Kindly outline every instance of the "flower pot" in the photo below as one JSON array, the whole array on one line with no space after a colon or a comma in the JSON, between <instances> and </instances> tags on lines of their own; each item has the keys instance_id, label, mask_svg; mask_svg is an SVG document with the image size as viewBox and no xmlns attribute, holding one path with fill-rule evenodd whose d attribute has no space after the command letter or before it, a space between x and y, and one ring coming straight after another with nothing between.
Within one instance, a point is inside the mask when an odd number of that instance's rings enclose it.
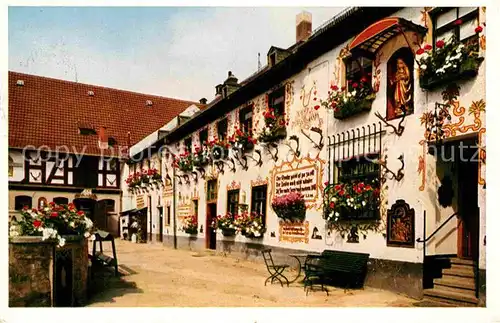
<instances>
[{"instance_id":1,"label":"flower pot","mask_svg":"<svg viewBox=\"0 0 500 323\"><path fill-rule=\"evenodd\" d=\"M372 105L373 99L363 99L353 106L352 108L348 109L342 109L334 112L334 118L340 120L342 120L357 114L364 112L370 111Z\"/></svg>"},{"instance_id":2,"label":"flower pot","mask_svg":"<svg viewBox=\"0 0 500 323\"><path fill-rule=\"evenodd\" d=\"M235 236L236 234L236 229L226 228L222 229L221 228L222 235L227 237L231 236Z\"/></svg>"},{"instance_id":3,"label":"flower pot","mask_svg":"<svg viewBox=\"0 0 500 323\"><path fill-rule=\"evenodd\" d=\"M244 151L249 151L253 149L254 147L254 146L253 142L247 141L247 142L243 147Z\"/></svg>"},{"instance_id":4,"label":"flower pot","mask_svg":"<svg viewBox=\"0 0 500 323\"><path fill-rule=\"evenodd\" d=\"M430 75L419 78L420 87L426 90L433 90L437 88L456 81L464 81L473 78L477 75L479 67L484 58L480 57L481 58L470 58L466 60L455 70L447 73L443 75L438 75L434 73Z\"/></svg>"}]
</instances>

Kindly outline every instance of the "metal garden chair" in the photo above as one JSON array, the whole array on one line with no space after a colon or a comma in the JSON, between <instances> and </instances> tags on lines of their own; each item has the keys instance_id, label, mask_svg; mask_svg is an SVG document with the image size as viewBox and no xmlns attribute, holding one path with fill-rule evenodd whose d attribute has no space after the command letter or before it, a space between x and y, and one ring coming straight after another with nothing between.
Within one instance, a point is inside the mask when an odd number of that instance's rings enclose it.
<instances>
[{"instance_id":1,"label":"metal garden chair","mask_svg":"<svg viewBox=\"0 0 500 323\"><path fill-rule=\"evenodd\" d=\"M287 286L289 286L289 280L282 274L285 269L289 267L289 265L285 264L276 265L273 260L271 253L271 249L266 249L261 251L268 271L271 275L267 278L265 282L265 286L266 286L268 281L271 280L271 284L276 280L280 282L282 287L283 287L283 282L281 278L280 280L280 277L284 279L286 282Z\"/></svg>"}]
</instances>

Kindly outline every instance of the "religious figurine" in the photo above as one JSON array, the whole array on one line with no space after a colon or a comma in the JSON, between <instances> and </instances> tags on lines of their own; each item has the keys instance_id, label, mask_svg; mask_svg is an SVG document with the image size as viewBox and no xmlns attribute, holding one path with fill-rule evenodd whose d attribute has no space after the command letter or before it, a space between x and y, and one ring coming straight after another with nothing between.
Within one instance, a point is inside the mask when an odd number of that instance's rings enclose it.
<instances>
[{"instance_id":1,"label":"religious figurine","mask_svg":"<svg viewBox=\"0 0 500 323\"><path fill-rule=\"evenodd\" d=\"M391 238L396 241L406 242L408 239L408 232L407 228L404 223L402 223L400 218L397 218L395 223L392 229L392 236Z\"/></svg>"},{"instance_id":2,"label":"religious figurine","mask_svg":"<svg viewBox=\"0 0 500 323\"><path fill-rule=\"evenodd\" d=\"M398 57L396 65L396 71L394 79L390 80L390 85L395 87L394 90L394 94L395 114L398 116L403 114L403 111L408 111L408 106L411 101L412 97L411 92L412 88L410 72L408 67L402 59Z\"/></svg>"}]
</instances>

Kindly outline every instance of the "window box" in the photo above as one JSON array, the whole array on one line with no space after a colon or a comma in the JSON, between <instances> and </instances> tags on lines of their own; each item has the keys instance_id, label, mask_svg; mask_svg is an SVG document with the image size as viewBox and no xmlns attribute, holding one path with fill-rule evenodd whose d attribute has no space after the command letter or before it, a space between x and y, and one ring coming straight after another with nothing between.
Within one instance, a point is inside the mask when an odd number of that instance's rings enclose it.
<instances>
[{"instance_id":1,"label":"window box","mask_svg":"<svg viewBox=\"0 0 500 323\"><path fill-rule=\"evenodd\" d=\"M365 112L370 111L374 100L374 98L368 98L370 99L365 98L357 102L351 102L351 104L343 106L345 107L334 112L334 118L340 120L342 120L355 115Z\"/></svg>"},{"instance_id":2,"label":"window box","mask_svg":"<svg viewBox=\"0 0 500 323\"><path fill-rule=\"evenodd\" d=\"M473 78L477 75L481 62L485 59L482 57L477 58L471 57L463 62L457 69L448 72L444 75L440 76L434 73L430 74L420 77L420 87L426 90L432 90L455 81L465 81Z\"/></svg>"},{"instance_id":3,"label":"window box","mask_svg":"<svg viewBox=\"0 0 500 323\"><path fill-rule=\"evenodd\" d=\"M231 237L236 235L236 229L226 228L222 229L221 228L221 232L223 236L227 237Z\"/></svg>"},{"instance_id":4,"label":"window box","mask_svg":"<svg viewBox=\"0 0 500 323\"><path fill-rule=\"evenodd\" d=\"M287 137L287 133L286 128L285 126L276 126L269 129L271 130L268 131L263 131L259 137L259 141L266 143L274 142L278 141Z\"/></svg>"}]
</instances>

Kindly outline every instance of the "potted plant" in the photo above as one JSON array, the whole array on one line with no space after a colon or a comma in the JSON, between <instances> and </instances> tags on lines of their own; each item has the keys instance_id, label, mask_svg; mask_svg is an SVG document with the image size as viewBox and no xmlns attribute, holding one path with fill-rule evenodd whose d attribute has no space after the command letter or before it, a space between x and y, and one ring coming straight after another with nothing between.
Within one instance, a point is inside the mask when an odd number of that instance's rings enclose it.
<instances>
[{"instance_id":1,"label":"potted plant","mask_svg":"<svg viewBox=\"0 0 500 323\"><path fill-rule=\"evenodd\" d=\"M222 159L226 159L229 155L229 150L230 144L226 140L214 139L207 142L208 149L209 148L210 149L212 158L216 161Z\"/></svg>"},{"instance_id":2,"label":"potted plant","mask_svg":"<svg viewBox=\"0 0 500 323\"><path fill-rule=\"evenodd\" d=\"M235 218L235 222L241 234L248 238L258 238L262 237L264 232L265 232L265 228L262 219L262 215L255 212L250 213L245 211L240 215Z\"/></svg>"},{"instance_id":3,"label":"potted plant","mask_svg":"<svg viewBox=\"0 0 500 323\"><path fill-rule=\"evenodd\" d=\"M380 192L377 186L377 180L370 183L366 183L362 181L355 181L355 182L335 184L330 184L325 188L324 195L323 216L328 222L332 223L348 219L375 219L380 202L379 197Z\"/></svg>"},{"instance_id":4,"label":"potted plant","mask_svg":"<svg viewBox=\"0 0 500 323\"><path fill-rule=\"evenodd\" d=\"M304 196L298 192L290 192L290 193L283 195L275 197L272 202L272 207L275 212L279 218L285 221L295 222L296 221L304 221L306 212L306 208Z\"/></svg>"},{"instance_id":5,"label":"potted plant","mask_svg":"<svg viewBox=\"0 0 500 323\"><path fill-rule=\"evenodd\" d=\"M285 114L281 115L276 115L276 114L273 108L268 107L263 113L265 123L264 127L259 135L258 140L265 143L275 142L282 139L286 138L287 135L286 128Z\"/></svg>"},{"instance_id":6,"label":"potted plant","mask_svg":"<svg viewBox=\"0 0 500 323\"><path fill-rule=\"evenodd\" d=\"M125 181L128 186L130 191L133 191L135 188L140 186L141 184L141 177L139 172L135 172L135 173L129 175Z\"/></svg>"},{"instance_id":7,"label":"potted plant","mask_svg":"<svg viewBox=\"0 0 500 323\"><path fill-rule=\"evenodd\" d=\"M238 229L237 225L235 224L235 220L233 215L231 213L227 213L227 214L223 216L219 215L217 217L212 223L212 228L220 230L224 237L225 236L235 236Z\"/></svg>"},{"instance_id":8,"label":"potted plant","mask_svg":"<svg viewBox=\"0 0 500 323\"><path fill-rule=\"evenodd\" d=\"M85 212L77 210L73 203L65 205L57 205L51 201L46 207L35 209L31 209L24 207L21 212L21 220L11 222L9 232L9 237L26 236L41 236L43 241L48 240L52 240L56 241L59 247L65 246L66 236L80 236L84 238L89 238L93 228L93 224L91 220L85 216Z\"/></svg>"},{"instance_id":9,"label":"potted plant","mask_svg":"<svg viewBox=\"0 0 500 323\"><path fill-rule=\"evenodd\" d=\"M368 77L364 76L357 80L347 80L353 90L351 91L345 87L339 88L335 85L331 86L326 100L321 100L321 105L325 107L325 108L334 112L334 118L341 120L365 111L369 111L371 109L372 103L376 95L372 88Z\"/></svg>"},{"instance_id":10,"label":"potted plant","mask_svg":"<svg viewBox=\"0 0 500 323\"><path fill-rule=\"evenodd\" d=\"M183 172L191 172L193 169L193 158L192 154L186 151L184 153L177 157L177 156L174 157L174 161L173 165L177 168Z\"/></svg>"},{"instance_id":11,"label":"potted plant","mask_svg":"<svg viewBox=\"0 0 500 323\"><path fill-rule=\"evenodd\" d=\"M182 231L188 234L194 235L198 234L198 226L197 217L194 215L187 217L184 222L182 229Z\"/></svg>"},{"instance_id":12,"label":"potted plant","mask_svg":"<svg viewBox=\"0 0 500 323\"><path fill-rule=\"evenodd\" d=\"M416 51L419 68L419 72L420 86L424 89L431 90L440 86L456 80L465 80L476 76L480 65L484 58L479 56L478 47L478 37L473 37L464 43L457 40L453 35L448 41L438 40L434 49L431 45L425 45ZM483 30L476 28L476 34Z\"/></svg>"},{"instance_id":13,"label":"potted plant","mask_svg":"<svg viewBox=\"0 0 500 323\"><path fill-rule=\"evenodd\" d=\"M235 132L228 140L231 144L233 148L233 149L245 151L249 151L254 148L255 144L257 143L257 139L253 138L251 134L245 132L236 126L235 127Z\"/></svg>"},{"instance_id":14,"label":"potted plant","mask_svg":"<svg viewBox=\"0 0 500 323\"><path fill-rule=\"evenodd\" d=\"M209 157L208 150L204 144L203 148L199 147L195 147L195 152L193 156L193 166L196 167L202 167L206 166L209 162Z\"/></svg>"}]
</instances>

